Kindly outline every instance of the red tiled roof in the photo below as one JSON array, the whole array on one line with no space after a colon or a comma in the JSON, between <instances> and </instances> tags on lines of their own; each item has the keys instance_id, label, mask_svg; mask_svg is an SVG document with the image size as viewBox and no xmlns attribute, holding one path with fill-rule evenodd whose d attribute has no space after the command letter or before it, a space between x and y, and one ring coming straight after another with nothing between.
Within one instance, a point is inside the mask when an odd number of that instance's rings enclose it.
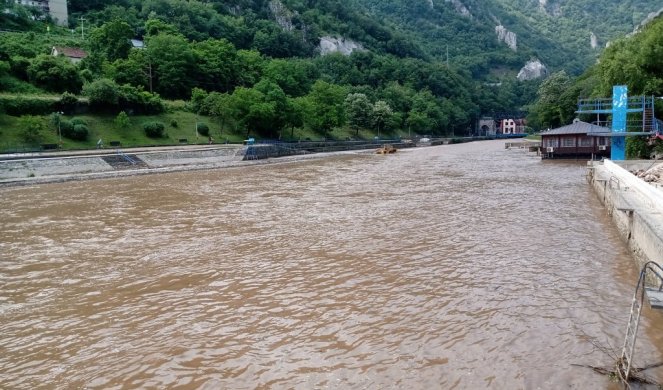
<instances>
[{"instance_id":1,"label":"red tiled roof","mask_svg":"<svg viewBox=\"0 0 663 390\"><path fill-rule=\"evenodd\" d=\"M54 47L54 48L58 53L70 58L84 58L88 56L87 52L79 48L63 47Z\"/></svg>"}]
</instances>

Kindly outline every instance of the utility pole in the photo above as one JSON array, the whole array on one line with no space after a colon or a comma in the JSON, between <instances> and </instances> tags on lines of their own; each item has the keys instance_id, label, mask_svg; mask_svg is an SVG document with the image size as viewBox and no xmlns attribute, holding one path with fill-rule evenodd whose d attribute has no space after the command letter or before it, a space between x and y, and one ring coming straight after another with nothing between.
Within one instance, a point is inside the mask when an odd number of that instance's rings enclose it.
<instances>
[{"instance_id":1,"label":"utility pole","mask_svg":"<svg viewBox=\"0 0 663 390\"><path fill-rule=\"evenodd\" d=\"M81 32L82 40L84 40L84 23L86 20L87 19L81 16L79 19L81 26Z\"/></svg>"}]
</instances>

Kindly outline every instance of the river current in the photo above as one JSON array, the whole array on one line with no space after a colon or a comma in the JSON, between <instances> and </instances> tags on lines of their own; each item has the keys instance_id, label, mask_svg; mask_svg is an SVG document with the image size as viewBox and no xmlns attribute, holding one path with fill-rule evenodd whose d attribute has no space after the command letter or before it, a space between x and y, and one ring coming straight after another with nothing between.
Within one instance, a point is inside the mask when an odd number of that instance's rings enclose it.
<instances>
[{"instance_id":1,"label":"river current","mask_svg":"<svg viewBox=\"0 0 663 390\"><path fill-rule=\"evenodd\" d=\"M237 168L164 174L0 189L0 389L60 388L349 389L363 388L408 389L616 389L620 386L580 365L610 366L621 348L638 269L586 181L584 162L543 161L521 150L505 150L501 141L402 150L393 155L356 154ZM663 360L663 315L644 310L635 364L641 366ZM660 381L663 374L654 370L651 375Z\"/></svg>"}]
</instances>

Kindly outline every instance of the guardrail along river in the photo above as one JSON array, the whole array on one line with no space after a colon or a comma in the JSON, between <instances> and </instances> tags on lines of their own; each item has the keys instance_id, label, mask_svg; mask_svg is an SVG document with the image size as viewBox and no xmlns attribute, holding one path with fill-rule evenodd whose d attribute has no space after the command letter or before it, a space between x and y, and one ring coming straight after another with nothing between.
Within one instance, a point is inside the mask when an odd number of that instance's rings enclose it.
<instances>
[{"instance_id":1,"label":"guardrail along river","mask_svg":"<svg viewBox=\"0 0 663 390\"><path fill-rule=\"evenodd\" d=\"M340 155L289 163L0 189L2 212L0 228L0 388L279 388L560 389L621 388L607 378L571 364L610 365L615 362L595 345L620 352L638 270L585 179L585 162L543 162L525 152L504 150L502 140L398 151L395 155ZM645 309L636 354L638 366L663 360L663 317Z\"/></svg>"}]
</instances>

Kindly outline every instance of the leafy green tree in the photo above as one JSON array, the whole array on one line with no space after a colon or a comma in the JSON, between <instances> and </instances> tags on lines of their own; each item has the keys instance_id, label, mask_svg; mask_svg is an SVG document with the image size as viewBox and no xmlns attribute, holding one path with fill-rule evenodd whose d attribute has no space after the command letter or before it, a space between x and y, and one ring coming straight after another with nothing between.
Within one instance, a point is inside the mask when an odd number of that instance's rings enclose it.
<instances>
[{"instance_id":1,"label":"leafy green tree","mask_svg":"<svg viewBox=\"0 0 663 390\"><path fill-rule=\"evenodd\" d=\"M198 79L197 83L202 89L226 92L232 90L239 76L240 68L236 49L231 43L224 39L218 40L210 39L193 45L193 52L196 59L197 69L196 75Z\"/></svg>"},{"instance_id":2,"label":"leafy green tree","mask_svg":"<svg viewBox=\"0 0 663 390\"><path fill-rule=\"evenodd\" d=\"M653 147L649 145L645 137L637 136L635 137L628 137L626 141L626 157L629 159L649 159Z\"/></svg>"},{"instance_id":3,"label":"leafy green tree","mask_svg":"<svg viewBox=\"0 0 663 390\"><path fill-rule=\"evenodd\" d=\"M380 136L380 132L384 129L385 124L389 122L393 116L393 112L390 106L384 101L377 101L374 105L372 115L373 123L378 132L378 136Z\"/></svg>"},{"instance_id":4,"label":"leafy green tree","mask_svg":"<svg viewBox=\"0 0 663 390\"><path fill-rule=\"evenodd\" d=\"M286 123L290 128L290 138L294 140L294 129L297 127L302 127L304 124L304 117L306 112L305 97L299 97L295 98L288 98L288 110L286 114Z\"/></svg>"},{"instance_id":5,"label":"leafy green tree","mask_svg":"<svg viewBox=\"0 0 663 390\"><path fill-rule=\"evenodd\" d=\"M538 97L536 108L537 113L542 125L548 127L558 127L570 119L566 117L565 112L567 111L560 100L565 91L571 86L571 80L564 70L553 74L542 83L537 93Z\"/></svg>"},{"instance_id":6,"label":"leafy green tree","mask_svg":"<svg viewBox=\"0 0 663 390\"><path fill-rule=\"evenodd\" d=\"M310 111L307 116L305 122L315 131L322 133L326 136L329 131L338 126L342 126L346 120L344 105L345 98L347 95L347 88L319 80L314 83L310 94L307 97Z\"/></svg>"},{"instance_id":7,"label":"leafy green tree","mask_svg":"<svg viewBox=\"0 0 663 390\"><path fill-rule=\"evenodd\" d=\"M119 86L114 81L107 79L100 79L84 86L83 91L84 95L88 97L91 105L100 106L117 106L119 102Z\"/></svg>"},{"instance_id":8,"label":"leafy green tree","mask_svg":"<svg viewBox=\"0 0 663 390\"><path fill-rule=\"evenodd\" d=\"M142 87L150 91L151 81L151 64L146 50L131 50L127 58L115 60L107 70L107 76L111 78L119 84L130 84L137 87Z\"/></svg>"},{"instance_id":9,"label":"leafy green tree","mask_svg":"<svg viewBox=\"0 0 663 390\"><path fill-rule=\"evenodd\" d=\"M442 102L434 96L430 91L425 89L417 93L413 96L411 112L406 120L410 124L410 129L418 133L429 134L442 134L449 123L449 119L448 114L441 108Z\"/></svg>"},{"instance_id":10,"label":"leafy green tree","mask_svg":"<svg viewBox=\"0 0 663 390\"><path fill-rule=\"evenodd\" d=\"M240 64L237 85L248 87L252 86L258 82L262 77L263 72L264 60L258 51L250 50L238 50L237 55L238 63Z\"/></svg>"},{"instance_id":11,"label":"leafy green tree","mask_svg":"<svg viewBox=\"0 0 663 390\"><path fill-rule=\"evenodd\" d=\"M369 127L371 124L374 108L366 95L362 93L352 93L347 95L344 103L348 121L351 128L355 130L355 135L358 136L359 129Z\"/></svg>"},{"instance_id":12,"label":"leafy green tree","mask_svg":"<svg viewBox=\"0 0 663 390\"><path fill-rule=\"evenodd\" d=\"M318 78L319 73L311 61L300 59L275 59L267 62L264 68L264 77L276 82L287 95L295 97L307 95L313 83Z\"/></svg>"},{"instance_id":13,"label":"leafy green tree","mask_svg":"<svg viewBox=\"0 0 663 390\"><path fill-rule=\"evenodd\" d=\"M193 76L195 67L195 56L189 44L183 36L161 33L157 35L150 37L147 43L147 51L152 65L154 82L154 90L165 97L172 98L180 98L187 97L195 83Z\"/></svg>"},{"instance_id":14,"label":"leafy green tree","mask_svg":"<svg viewBox=\"0 0 663 390\"><path fill-rule=\"evenodd\" d=\"M253 132L258 134L269 131L272 120L276 114L276 110L275 105L266 102L263 93L253 88L238 87L231 96L229 104L236 116L238 125L246 131L246 138Z\"/></svg>"},{"instance_id":15,"label":"leafy green tree","mask_svg":"<svg viewBox=\"0 0 663 390\"><path fill-rule=\"evenodd\" d=\"M287 122L289 109L288 104L288 100L286 96L277 84L265 79L256 84L253 88L240 87L236 89L228 100L222 102L216 106L218 110L224 110L228 113L234 114L238 124L246 130L247 137L253 132L256 134L276 138Z\"/></svg>"},{"instance_id":16,"label":"leafy green tree","mask_svg":"<svg viewBox=\"0 0 663 390\"><path fill-rule=\"evenodd\" d=\"M225 93L222 94L213 92L206 97L202 104L206 107L209 115L219 119L222 130L228 125L236 122L236 119L239 115L233 103L232 98L229 94Z\"/></svg>"},{"instance_id":17,"label":"leafy green tree","mask_svg":"<svg viewBox=\"0 0 663 390\"><path fill-rule=\"evenodd\" d=\"M128 23L121 20L112 20L93 30L90 36L91 47L93 51L103 54L106 60L111 62L123 58L127 57L132 46L129 40L134 37L135 33L133 29Z\"/></svg>"},{"instance_id":18,"label":"leafy green tree","mask_svg":"<svg viewBox=\"0 0 663 390\"><path fill-rule=\"evenodd\" d=\"M49 91L61 93L65 91L75 93L81 92L82 81L77 68L67 59L61 56L56 57L44 54L38 56L32 60L30 65L27 70L30 81L37 86Z\"/></svg>"},{"instance_id":19,"label":"leafy green tree","mask_svg":"<svg viewBox=\"0 0 663 390\"><path fill-rule=\"evenodd\" d=\"M165 22L157 18L150 17L145 24L145 32L147 37L152 37L160 34L175 35L179 35L180 31L173 25Z\"/></svg>"}]
</instances>

